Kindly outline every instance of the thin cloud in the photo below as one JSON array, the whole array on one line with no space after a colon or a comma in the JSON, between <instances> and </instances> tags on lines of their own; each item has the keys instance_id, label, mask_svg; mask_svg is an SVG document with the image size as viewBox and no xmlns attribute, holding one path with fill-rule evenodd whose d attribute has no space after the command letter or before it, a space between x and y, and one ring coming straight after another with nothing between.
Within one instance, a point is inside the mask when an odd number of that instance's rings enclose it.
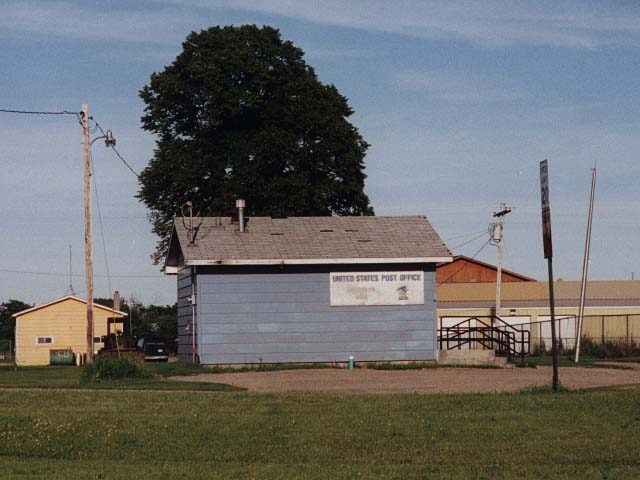
<instances>
[{"instance_id":1,"label":"thin cloud","mask_svg":"<svg viewBox=\"0 0 640 480\"><path fill-rule=\"evenodd\" d=\"M384 0L350 1L326 0L322 2L298 0L163 0L127 8L110 5L106 8L100 3L85 3L81 6L69 1L9 1L3 5L3 13L0 19L0 37L52 36L60 38L106 40L167 45L182 41L188 31L217 23L202 13L224 10L245 13L247 23L261 23L271 17L282 17L316 24L404 35L433 40L466 42L487 48L503 48L517 45L591 49L615 45L640 47L640 9L627 6L623 8L585 6L580 2L523 3L514 1L474 2L401 1L391 4Z\"/></svg>"},{"instance_id":2,"label":"thin cloud","mask_svg":"<svg viewBox=\"0 0 640 480\"><path fill-rule=\"evenodd\" d=\"M0 36L7 38L45 38L50 37L68 39L85 39L97 41L104 40L123 42L148 43L163 45L175 45L182 41L185 35L194 26L204 21L194 13L177 12L174 8L134 9L109 9L97 4L93 6L79 6L75 3L63 1L11 1L4 4L0 18Z\"/></svg>"},{"instance_id":3,"label":"thin cloud","mask_svg":"<svg viewBox=\"0 0 640 480\"><path fill-rule=\"evenodd\" d=\"M523 99L524 93L478 78L469 77L468 73L446 73L405 71L397 73L394 80L401 88L413 91L427 93L432 99L457 103L513 102Z\"/></svg>"},{"instance_id":4,"label":"thin cloud","mask_svg":"<svg viewBox=\"0 0 640 480\"><path fill-rule=\"evenodd\" d=\"M506 47L516 45L529 45L587 49L620 44L640 47L640 11L627 7L623 8L585 6L580 2L558 2L528 3L512 1L476 2L401 1L391 4L385 0L352 1L328 0L322 2L298 0L188 0L188 4L203 8L237 10L291 18L314 23L371 31L384 32L437 40L460 40L487 47ZM161 3L185 5L185 0L165 0Z\"/></svg>"}]
</instances>

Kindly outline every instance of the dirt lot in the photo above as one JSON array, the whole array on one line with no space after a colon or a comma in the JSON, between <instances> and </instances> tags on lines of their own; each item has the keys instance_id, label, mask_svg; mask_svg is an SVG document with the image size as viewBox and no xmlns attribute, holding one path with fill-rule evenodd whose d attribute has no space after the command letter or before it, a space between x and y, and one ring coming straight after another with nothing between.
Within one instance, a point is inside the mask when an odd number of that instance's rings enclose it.
<instances>
[{"instance_id":1,"label":"dirt lot","mask_svg":"<svg viewBox=\"0 0 640 480\"><path fill-rule=\"evenodd\" d=\"M171 378L177 380L227 383L259 392L337 392L360 393L460 393L517 391L530 386L542 386L551 383L552 371L551 367L534 368L483 369L479 368L433 368L418 370L382 370L356 369L351 371L344 369L318 369L212 374ZM572 367L559 369L559 377L562 385L571 389L630 384L640 384L640 370L636 369L584 368Z\"/></svg>"}]
</instances>

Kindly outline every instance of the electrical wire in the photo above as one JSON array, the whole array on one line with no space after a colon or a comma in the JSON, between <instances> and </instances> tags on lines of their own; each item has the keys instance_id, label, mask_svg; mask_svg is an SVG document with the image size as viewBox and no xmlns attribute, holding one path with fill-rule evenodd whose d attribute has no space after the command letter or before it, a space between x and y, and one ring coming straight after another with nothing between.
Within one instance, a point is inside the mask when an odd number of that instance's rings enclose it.
<instances>
[{"instance_id":1,"label":"electrical wire","mask_svg":"<svg viewBox=\"0 0 640 480\"><path fill-rule=\"evenodd\" d=\"M7 113L21 114L38 115L74 115L78 121L81 126L82 124L82 118L83 112L77 112L65 110L61 111L32 111L24 110L4 109L0 109L0 112Z\"/></svg>"},{"instance_id":2,"label":"electrical wire","mask_svg":"<svg viewBox=\"0 0 640 480\"><path fill-rule=\"evenodd\" d=\"M34 111L18 110L4 109L0 109L0 112L9 113L23 114L42 115L77 115L75 116L81 115L81 112L76 112L64 110L62 111Z\"/></svg>"},{"instance_id":3,"label":"electrical wire","mask_svg":"<svg viewBox=\"0 0 640 480\"><path fill-rule=\"evenodd\" d=\"M131 166L122 156L115 147L115 145L108 145L114 152L117 156L130 171L140 180L140 176ZM95 122L95 125L97 129L99 129L102 134L102 135L106 136L106 133L98 123L99 122Z\"/></svg>"},{"instance_id":4,"label":"electrical wire","mask_svg":"<svg viewBox=\"0 0 640 480\"><path fill-rule=\"evenodd\" d=\"M462 247L486 235L487 233L486 229L485 231L482 232L482 233L471 239L451 248L451 250L454 250Z\"/></svg>"},{"instance_id":5,"label":"electrical wire","mask_svg":"<svg viewBox=\"0 0 640 480\"><path fill-rule=\"evenodd\" d=\"M105 263L106 276L107 280L108 288L109 295L111 295L111 279L109 269L109 265L107 252L102 218L98 190L92 156L91 152L89 157L93 182L94 186L95 196L97 209L100 228L101 238Z\"/></svg>"},{"instance_id":6,"label":"electrical wire","mask_svg":"<svg viewBox=\"0 0 640 480\"><path fill-rule=\"evenodd\" d=\"M448 282L448 280L449 280L456 275L461 271L467 266L467 264L463 264L460 268L455 271L444 280L442 281L437 283L436 286L439 286ZM490 243L490 239L489 239L469 258L473 259Z\"/></svg>"},{"instance_id":7,"label":"electrical wire","mask_svg":"<svg viewBox=\"0 0 640 480\"><path fill-rule=\"evenodd\" d=\"M42 276L65 277L69 277L69 273L47 272L32 271L9 269L0 269L0 273L20 274L25 275L38 275ZM163 275L137 275L133 274L131 275L123 274L125 275L110 274L111 278L154 278L158 279L163 277ZM81 274L73 274L72 277L84 278L85 275ZM100 275L96 274L94 277L103 278L107 275Z\"/></svg>"},{"instance_id":8,"label":"electrical wire","mask_svg":"<svg viewBox=\"0 0 640 480\"><path fill-rule=\"evenodd\" d=\"M486 229L482 229L484 230L480 230L463 234L458 235L444 239L445 242L448 241L463 238L467 238L473 235L476 235L482 233L486 233Z\"/></svg>"}]
</instances>

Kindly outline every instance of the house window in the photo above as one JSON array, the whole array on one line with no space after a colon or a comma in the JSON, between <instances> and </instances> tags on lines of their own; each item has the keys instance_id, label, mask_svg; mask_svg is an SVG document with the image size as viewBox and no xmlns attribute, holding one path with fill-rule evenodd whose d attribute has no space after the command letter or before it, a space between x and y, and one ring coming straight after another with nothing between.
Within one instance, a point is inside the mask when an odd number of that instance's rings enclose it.
<instances>
[{"instance_id":1,"label":"house window","mask_svg":"<svg viewBox=\"0 0 640 480\"><path fill-rule=\"evenodd\" d=\"M98 336L94 336L93 338L93 342L96 343L102 343L102 337Z\"/></svg>"},{"instance_id":2,"label":"house window","mask_svg":"<svg viewBox=\"0 0 640 480\"><path fill-rule=\"evenodd\" d=\"M54 343L54 338L50 336L40 336L36 337L36 344L39 345L49 345Z\"/></svg>"}]
</instances>

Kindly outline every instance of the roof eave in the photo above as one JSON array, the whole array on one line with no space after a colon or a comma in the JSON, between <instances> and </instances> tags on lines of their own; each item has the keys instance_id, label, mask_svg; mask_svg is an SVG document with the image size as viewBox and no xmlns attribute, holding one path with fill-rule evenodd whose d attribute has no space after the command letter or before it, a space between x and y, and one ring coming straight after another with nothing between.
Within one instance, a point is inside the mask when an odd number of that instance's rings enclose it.
<instances>
[{"instance_id":1,"label":"roof eave","mask_svg":"<svg viewBox=\"0 0 640 480\"><path fill-rule=\"evenodd\" d=\"M175 225L175 220L174 218L171 234L163 267L163 273L170 275L174 275L178 273L178 258L176 258L180 256L175 254L181 250L181 249Z\"/></svg>"},{"instance_id":2,"label":"roof eave","mask_svg":"<svg viewBox=\"0 0 640 480\"><path fill-rule=\"evenodd\" d=\"M11 316L14 318L48 307L66 300L68 299L72 299L86 304L88 302L73 295L68 295L42 305L38 305L14 314ZM119 315L127 318L128 314L119 310L116 310L94 302L94 308L97 308L109 311Z\"/></svg>"},{"instance_id":3,"label":"roof eave","mask_svg":"<svg viewBox=\"0 0 640 480\"><path fill-rule=\"evenodd\" d=\"M350 258L290 259L221 259L199 260L185 260L186 266L212 266L235 265L257 266L262 265L327 265L350 264L406 264L423 263L427 264L436 263L447 263L452 261L453 257L410 257L388 258Z\"/></svg>"}]
</instances>

